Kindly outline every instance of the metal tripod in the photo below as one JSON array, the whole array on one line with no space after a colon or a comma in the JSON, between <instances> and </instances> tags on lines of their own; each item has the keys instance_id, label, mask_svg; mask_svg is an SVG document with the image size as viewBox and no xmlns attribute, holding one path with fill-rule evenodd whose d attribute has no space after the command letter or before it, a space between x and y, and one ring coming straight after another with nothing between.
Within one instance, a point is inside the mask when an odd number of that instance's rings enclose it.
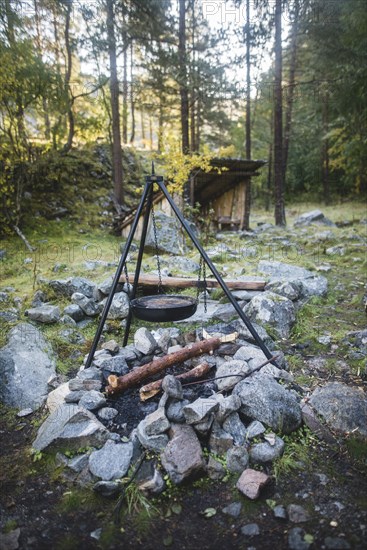
<instances>
[{"instance_id":1,"label":"metal tripod","mask_svg":"<svg viewBox=\"0 0 367 550\"><path fill-rule=\"evenodd\" d=\"M132 242L138 226L139 220L145 208L141 237L131 297L133 300L136 295L144 250L145 243L153 200L153 188L155 183L160 188L178 219L221 287L223 291L246 326L256 342L267 358L271 359L272 355L246 315L241 308L222 278L220 274L204 250L180 211L174 202L163 181L163 177L152 174L146 177L145 187L118 266L115 274L110 292L101 315L101 318L86 362L85 369L90 367L101 336L104 325L113 300L114 295L127 259ZM127 345L131 325L132 315L130 311L126 321L126 325L123 346Z\"/></svg>"}]
</instances>

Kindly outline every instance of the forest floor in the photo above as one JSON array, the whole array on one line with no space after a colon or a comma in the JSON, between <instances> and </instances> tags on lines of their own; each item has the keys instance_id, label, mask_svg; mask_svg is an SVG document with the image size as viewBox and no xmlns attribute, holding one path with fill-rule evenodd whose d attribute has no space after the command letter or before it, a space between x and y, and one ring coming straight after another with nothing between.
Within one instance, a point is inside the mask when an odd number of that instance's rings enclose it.
<instances>
[{"instance_id":1,"label":"forest floor","mask_svg":"<svg viewBox=\"0 0 367 550\"><path fill-rule=\"evenodd\" d=\"M304 429L286 437L286 453L273 466L271 483L256 501L249 501L235 490L236 476L229 476L225 482L214 482L205 477L178 487L169 484L164 494L147 503L134 488L130 492L118 526L113 523L114 502L67 483L52 457L31 455L31 446L44 415L44 410L25 418L17 418L16 410L0 407L0 447L0 529L3 534L19 532L19 549L90 549L138 548L151 549L170 547L186 549L246 548L254 550L292 548L365 549L367 535L367 444L351 436L337 436L335 445L329 445ZM229 233L221 242L210 236L209 247L224 243L239 251L236 258L224 254L213 261L232 278L242 274L253 274L259 259L278 260L316 270L327 264L331 271L319 273L328 277L329 296L312 300L301 309L290 338L277 343L286 355L291 373L306 394L327 381L337 380L366 391L366 360L351 357L345 339L347 332L366 328L366 317L362 302L366 281L366 224L359 223L366 215L363 204L345 204L322 209L326 216L338 223L338 227L315 226L293 230L293 219L316 206L303 204L288 210L288 228L259 234L256 243L256 255L250 255L243 250L255 244ZM86 273L84 262L98 260L112 262L118 260L120 240L101 231L80 232L63 221L49 223L27 236L39 249L33 253L24 252L15 240L1 246L7 250L7 260L4 264L2 287L14 286L16 295L22 298L22 309L28 308L39 277L52 278L82 275L100 282L115 269L102 267ZM286 505L301 504L309 512L309 521L298 524L275 518L272 510L276 504ZM44 331L60 354L58 366L61 373L77 368L68 359L69 350L59 346L50 327ZM241 514L235 519L222 512L223 508L231 502L242 502ZM272 222L268 213L254 210L252 221L253 228L260 222ZM253 522L258 525L259 535L244 535L240 528ZM302 529L300 542L289 544L289 535L296 526ZM344 255L326 255L326 248L339 245L344 248ZM85 329L86 345L82 352L86 352L95 328L93 323ZM332 337L329 345L321 344L317 339L326 333ZM18 548L8 543L0 535L0 549ZM2 346L10 326L4 326L1 334ZM325 239L317 234L332 231ZM145 267L152 266L149 258ZM283 246L284 239L291 245Z\"/></svg>"}]
</instances>

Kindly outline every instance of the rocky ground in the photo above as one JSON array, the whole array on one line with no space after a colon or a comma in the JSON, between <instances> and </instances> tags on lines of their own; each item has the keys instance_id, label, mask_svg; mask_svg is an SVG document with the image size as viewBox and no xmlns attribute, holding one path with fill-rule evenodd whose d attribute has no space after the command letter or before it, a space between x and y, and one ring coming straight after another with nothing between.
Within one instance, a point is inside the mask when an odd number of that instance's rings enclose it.
<instances>
[{"instance_id":1,"label":"rocky ground","mask_svg":"<svg viewBox=\"0 0 367 550\"><path fill-rule=\"evenodd\" d=\"M224 275L239 279L267 279L265 292L239 291L234 294L270 350L278 356L277 367L268 364L257 373L253 372L266 358L217 290L208 297L208 312L201 305L189 324L175 324L174 328L133 327L130 346L121 348L121 333L128 310L127 288L119 287L92 369L83 370L82 362L112 281L109 277L71 276L63 278L37 276L39 289L28 300L6 285L1 290L5 338L0 353L2 415L0 548L117 548L121 547L244 548L364 548L367 528L366 475L367 402L365 393L367 342L364 307L365 223L349 219L337 226L318 212L298 218L293 229L279 230L261 222L253 233L218 233L207 250ZM141 404L138 389L127 390L121 398L109 397L102 392L109 374L122 375L156 357L170 353L202 338L204 328L212 335L237 332L236 342L224 344L212 354L192 361L188 368L206 359L212 368L206 378L224 376L228 378L193 386L179 385L171 374L178 374L177 366L167 371L162 393ZM195 254L172 258L163 251L161 261L166 272L195 273L198 266ZM119 524L112 522L117 499L120 504ZM141 458L145 458L133 481L126 486ZM93 269L114 269L105 260ZM154 268L149 259L144 269Z\"/></svg>"}]
</instances>

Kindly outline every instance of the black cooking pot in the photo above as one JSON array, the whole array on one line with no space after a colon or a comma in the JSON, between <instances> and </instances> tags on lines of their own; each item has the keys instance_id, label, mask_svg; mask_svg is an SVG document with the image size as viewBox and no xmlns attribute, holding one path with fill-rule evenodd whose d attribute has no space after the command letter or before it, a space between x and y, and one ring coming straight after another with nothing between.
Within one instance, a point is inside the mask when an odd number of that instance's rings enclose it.
<instances>
[{"instance_id":1,"label":"black cooking pot","mask_svg":"<svg viewBox=\"0 0 367 550\"><path fill-rule=\"evenodd\" d=\"M179 321L190 317L196 312L197 306L197 299L188 296L159 294L157 295L147 296L138 298L131 301L131 308L133 315L137 318L145 321L158 322Z\"/></svg>"}]
</instances>

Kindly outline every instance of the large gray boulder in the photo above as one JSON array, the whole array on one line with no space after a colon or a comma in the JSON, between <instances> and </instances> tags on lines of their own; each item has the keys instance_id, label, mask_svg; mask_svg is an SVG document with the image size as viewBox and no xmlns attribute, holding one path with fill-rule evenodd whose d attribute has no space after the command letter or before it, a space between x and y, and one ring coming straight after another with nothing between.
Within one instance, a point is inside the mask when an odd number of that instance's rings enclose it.
<instances>
[{"instance_id":1,"label":"large gray boulder","mask_svg":"<svg viewBox=\"0 0 367 550\"><path fill-rule=\"evenodd\" d=\"M286 281L293 284L298 290L299 294L299 298L307 298L311 296L326 296L328 288L328 283L325 277L316 275L310 271L304 268L281 262L275 261L261 260L258 265L258 271L269 278L269 283L282 283Z\"/></svg>"},{"instance_id":2,"label":"large gray boulder","mask_svg":"<svg viewBox=\"0 0 367 550\"><path fill-rule=\"evenodd\" d=\"M92 452L89 458L89 469L92 474L104 481L108 481L122 478L127 473L133 454L133 442L123 443L116 443L112 440L108 440L101 449Z\"/></svg>"},{"instance_id":3,"label":"large gray boulder","mask_svg":"<svg viewBox=\"0 0 367 550\"><path fill-rule=\"evenodd\" d=\"M161 462L174 484L179 484L185 479L205 468L205 461L202 452L201 446L193 428L190 425L172 424L170 433L172 438L161 455Z\"/></svg>"},{"instance_id":4,"label":"large gray boulder","mask_svg":"<svg viewBox=\"0 0 367 550\"><path fill-rule=\"evenodd\" d=\"M7 345L0 350L0 398L5 404L23 409L27 408L38 409L46 399L48 391L48 380L56 375L55 366L55 361L51 347L42 334L37 328L27 323L20 323L10 331Z\"/></svg>"},{"instance_id":5,"label":"large gray boulder","mask_svg":"<svg viewBox=\"0 0 367 550\"><path fill-rule=\"evenodd\" d=\"M63 404L54 410L40 427L33 445L34 449L40 451L47 449L63 449L76 450L82 447L99 447L105 443L110 437L109 431L96 418L92 413L75 405Z\"/></svg>"},{"instance_id":6,"label":"large gray boulder","mask_svg":"<svg viewBox=\"0 0 367 550\"><path fill-rule=\"evenodd\" d=\"M30 308L26 313L30 320L42 323L48 324L57 323L60 319L60 310L58 306L48 305L41 305L41 306Z\"/></svg>"},{"instance_id":7,"label":"large gray boulder","mask_svg":"<svg viewBox=\"0 0 367 550\"><path fill-rule=\"evenodd\" d=\"M157 211L155 214L157 237L158 250L161 252L176 255L180 255L183 251L183 240L179 220L175 217L168 216L161 211ZM155 250L155 244L153 224L151 223L149 227L145 245L148 248Z\"/></svg>"},{"instance_id":8,"label":"large gray boulder","mask_svg":"<svg viewBox=\"0 0 367 550\"><path fill-rule=\"evenodd\" d=\"M284 297L269 291L266 291L261 295L254 297L249 304L245 307L244 311L249 318L261 324L271 326L280 338L287 338L293 325L295 322L295 309L292 301Z\"/></svg>"},{"instance_id":9,"label":"large gray boulder","mask_svg":"<svg viewBox=\"0 0 367 550\"><path fill-rule=\"evenodd\" d=\"M339 382L330 382L324 386L316 389L311 396L309 403L316 411L320 415L324 418L329 427L333 430L344 433L351 433L367 438L367 397L365 392L361 389L353 388Z\"/></svg>"},{"instance_id":10,"label":"large gray boulder","mask_svg":"<svg viewBox=\"0 0 367 550\"><path fill-rule=\"evenodd\" d=\"M325 216L320 210L317 209L315 210L304 213L297 218L294 222L294 227L299 227L308 226L315 223L330 226L336 226L333 222L327 218Z\"/></svg>"},{"instance_id":11,"label":"large gray boulder","mask_svg":"<svg viewBox=\"0 0 367 550\"><path fill-rule=\"evenodd\" d=\"M240 409L243 415L251 419L260 421L275 430L286 434L290 433L296 429L301 425L302 418L300 405L294 392L288 390L272 378L267 376L256 375L251 378L243 380L235 386L233 393L239 396L242 404Z\"/></svg>"}]
</instances>

